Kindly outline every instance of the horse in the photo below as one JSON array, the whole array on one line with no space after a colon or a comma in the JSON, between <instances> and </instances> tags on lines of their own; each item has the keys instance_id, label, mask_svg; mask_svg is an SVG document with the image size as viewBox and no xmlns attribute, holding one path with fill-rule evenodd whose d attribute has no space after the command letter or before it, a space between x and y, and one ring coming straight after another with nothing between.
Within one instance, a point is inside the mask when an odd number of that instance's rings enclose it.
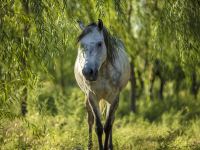
<instances>
[{"instance_id":1,"label":"horse","mask_svg":"<svg viewBox=\"0 0 200 150\"><path fill-rule=\"evenodd\" d=\"M86 26L80 21L78 21L79 26L82 31L80 35L77 37L78 51L76 61L75 60L74 72L76 80L80 88L85 94L87 115L88 115L89 138L88 139L88 149L92 149L92 130L94 121L96 125L95 130L98 138L98 142L99 150L104 150L113 149L112 136L112 128L115 116L115 112L118 106L119 102L119 95L121 91L126 85L130 77L130 67L129 63L128 56L125 51L125 48L123 42L117 38L111 35L110 33L104 25L102 20L99 19L97 23L94 22ZM100 101L103 100L106 104L106 121L103 127L101 120ZM105 140L103 145L102 139L103 131L105 134Z\"/></svg>"}]
</instances>

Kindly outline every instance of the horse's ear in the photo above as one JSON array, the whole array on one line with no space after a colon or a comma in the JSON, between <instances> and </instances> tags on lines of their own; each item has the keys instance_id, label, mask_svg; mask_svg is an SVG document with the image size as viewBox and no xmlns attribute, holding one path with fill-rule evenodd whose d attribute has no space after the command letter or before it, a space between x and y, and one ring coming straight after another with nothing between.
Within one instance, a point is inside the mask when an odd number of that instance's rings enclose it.
<instances>
[{"instance_id":1,"label":"horse's ear","mask_svg":"<svg viewBox=\"0 0 200 150\"><path fill-rule=\"evenodd\" d=\"M84 30L85 28L85 27L82 21L78 20L77 23L78 23L81 30Z\"/></svg>"},{"instance_id":2,"label":"horse's ear","mask_svg":"<svg viewBox=\"0 0 200 150\"><path fill-rule=\"evenodd\" d=\"M98 26L99 30L102 30L103 28L103 21L100 19L98 19Z\"/></svg>"}]
</instances>

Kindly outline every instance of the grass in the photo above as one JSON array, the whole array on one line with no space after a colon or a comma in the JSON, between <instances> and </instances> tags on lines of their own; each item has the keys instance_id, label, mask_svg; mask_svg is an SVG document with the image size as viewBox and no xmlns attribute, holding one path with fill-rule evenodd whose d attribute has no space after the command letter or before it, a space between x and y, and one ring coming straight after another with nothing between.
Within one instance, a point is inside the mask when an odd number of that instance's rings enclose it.
<instances>
[{"instance_id":1,"label":"grass","mask_svg":"<svg viewBox=\"0 0 200 150\"><path fill-rule=\"evenodd\" d=\"M17 118L11 121L5 123L1 128L2 134L0 138L2 150L19 149L37 149L39 150L48 149L78 150L87 149L87 143L88 131L87 127L86 118L83 119L83 121L78 123L78 117L66 117L57 115L56 117L50 116L46 116L34 115L32 116L28 116L26 120L24 119ZM200 120L192 120L186 124L177 123L176 121L172 120L170 125L163 122L155 123L150 123L149 121L138 118L133 115L129 115L120 119L118 118L115 122L113 130L113 134L114 138L113 141L115 149L120 150L164 150L171 149L196 150L200 149ZM98 148L95 132L93 132L93 138L94 150Z\"/></svg>"},{"instance_id":2,"label":"grass","mask_svg":"<svg viewBox=\"0 0 200 150\"><path fill-rule=\"evenodd\" d=\"M83 150L87 149L88 131L86 115L86 112L84 108L84 94L77 88L69 88L65 96L59 93L59 89L55 90L51 90L51 86L47 85L41 95L38 91L31 91L28 103L28 108L29 112L25 118L19 117L17 114L15 117L3 116L0 121L0 150L13 150L17 149L24 150L28 149L37 150ZM116 115L116 119L113 128L113 141L115 150L199 150L200 148L200 102L192 98L189 94L185 95L186 92L178 97L172 96L165 96L165 100L161 101L156 100L152 101L143 97L137 100L137 114L131 114L128 108L129 106L129 101L127 101L129 94L125 89L120 98L120 103ZM14 114L18 112L20 103L13 103L12 107L8 107L10 112ZM96 134L93 129L93 149L97 150L98 146Z\"/></svg>"}]
</instances>

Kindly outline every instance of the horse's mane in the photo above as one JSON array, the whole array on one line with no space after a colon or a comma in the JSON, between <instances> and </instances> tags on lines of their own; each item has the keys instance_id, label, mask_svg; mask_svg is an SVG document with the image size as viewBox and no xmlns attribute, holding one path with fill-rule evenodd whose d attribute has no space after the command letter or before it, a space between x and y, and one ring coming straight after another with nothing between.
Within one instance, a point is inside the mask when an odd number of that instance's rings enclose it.
<instances>
[{"instance_id":1,"label":"horse's mane","mask_svg":"<svg viewBox=\"0 0 200 150\"><path fill-rule=\"evenodd\" d=\"M118 47L117 39L109 33L109 31L107 30L105 26L104 25L102 30L103 32L104 40L107 50L107 58L108 62L110 62L113 66L114 64L114 62L117 55L117 51ZM79 36L78 35L77 42L78 42L86 35L92 31L92 27L98 27L96 23L92 23L87 26L85 28Z\"/></svg>"}]
</instances>

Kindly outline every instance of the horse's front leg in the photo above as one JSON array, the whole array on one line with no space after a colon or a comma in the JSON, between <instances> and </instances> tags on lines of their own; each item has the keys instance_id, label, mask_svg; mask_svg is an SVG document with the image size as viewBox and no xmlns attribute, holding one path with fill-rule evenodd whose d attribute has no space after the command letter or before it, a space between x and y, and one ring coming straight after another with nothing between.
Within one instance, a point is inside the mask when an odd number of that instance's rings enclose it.
<instances>
[{"instance_id":1,"label":"horse's front leg","mask_svg":"<svg viewBox=\"0 0 200 150\"><path fill-rule=\"evenodd\" d=\"M110 130L109 141L108 140L109 144L108 142L109 145L108 146L110 150L114 149L113 148L112 137L112 126ZM107 107L106 118L108 118L110 109L110 105L111 104L107 103ZM114 118L115 118L115 117L114 116ZM114 122L114 119L113 120Z\"/></svg>"},{"instance_id":2,"label":"horse's front leg","mask_svg":"<svg viewBox=\"0 0 200 150\"><path fill-rule=\"evenodd\" d=\"M89 132L88 145L88 150L91 150L92 148L92 144L93 146L92 141L92 129L94 122L94 116L91 108L88 101L88 98L86 98L86 108L88 116L87 115L88 119Z\"/></svg>"},{"instance_id":3,"label":"horse's front leg","mask_svg":"<svg viewBox=\"0 0 200 150\"><path fill-rule=\"evenodd\" d=\"M99 108L98 102L97 100L92 93L90 93L88 99L89 104L93 112L93 114L95 118L96 126L96 130L95 130L98 137L99 149L99 150L103 150L102 136L103 132L103 127L101 121L101 114Z\"/></svg>"},{"instance_id":4,"label":"horse's front leg","mask_svg":"<svg viewBox=\"0 0 200 150\"><path fill-rule=\"evenodd\" d=\"M119 96L117 96L113 102L108 108L106 122L104 128L105 135L104 150L108 150L108 149L112 150L113 149L112 138L112 128L115 116L115 112L118 106L119 100ZM110 143L109 140L109 138L110 139ZM109 145L108 144L109 141Z\"/></svg>"}]
</instances>

